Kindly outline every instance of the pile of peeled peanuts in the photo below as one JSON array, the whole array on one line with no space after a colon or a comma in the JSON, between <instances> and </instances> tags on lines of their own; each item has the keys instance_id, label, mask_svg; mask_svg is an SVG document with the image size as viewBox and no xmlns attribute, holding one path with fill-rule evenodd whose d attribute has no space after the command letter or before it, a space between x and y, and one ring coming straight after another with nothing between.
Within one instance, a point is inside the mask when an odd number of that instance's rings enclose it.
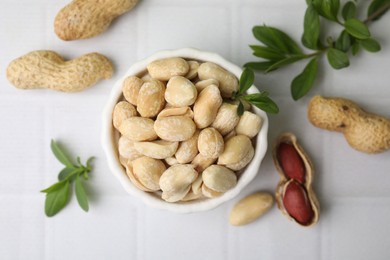
<instances>
[{"instance_id":1,"label":"pile of peeled peanuts","mask_svg":"<svg viewBox=\"0 0 390 260\"><path fill-rule=\"evenodd\" d=\"M242 117L237 114L237 103L224 101L232 96L233 92L238 91L238 78L215 63L195 61L176 57L152 61L147 67L147 71L142 75L126 77L122 84L123 97L116 105L113 111L113 125L119 133L118 147L119 159L132 183L141 190L158 194L166 202L175 202L218 197L235 186L242 170L253 158L255 151L251 139L257 135L262 125L262 118L256 114L249 111L251 107L247 103Z\"/></svg>"}]
</instances>

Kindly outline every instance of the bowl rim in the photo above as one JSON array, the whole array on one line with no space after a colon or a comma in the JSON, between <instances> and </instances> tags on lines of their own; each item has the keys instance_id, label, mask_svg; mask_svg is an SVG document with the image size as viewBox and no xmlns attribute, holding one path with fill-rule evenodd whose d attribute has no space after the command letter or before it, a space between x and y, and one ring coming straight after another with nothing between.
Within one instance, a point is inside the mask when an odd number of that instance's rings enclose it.
<instances>
[{"instance_id":1,"label":"bowl rim","mask_svg":"<svg viewBox=\"0 0 390 260\"><path fill-rule=\"evenodd\" d=\"M146 65L155 60L172 57L179 57L215 63L234 74L239 79L242 72L242 69L216 53L204 51L192 48L180 48L182 49L165 50L156 52L148 57L133 64L121 78L117 80L113 87L103 110L101 140L103 149L106 156L109 168L111 172L120 182L125 190L130 194L141 200L147 205L154 208L166 210L179 213L189 213L210 210L219 206L237 196L241 191L245 187L252 181L259 172L259 168L267 150L268 144L267 138L269 125L267 114L263 111L253 106L253 112L262 117L263 123L260 131L256 138L256 145L255 154L252 160L246 167L235 187L219 197L215 198L192 202L182 203L169 203L137 188L131 183L118 159L116 148L114 141L114 129L112 125L112 112L116 103L122 94L122 82L129 76L138 75L146 70ZM248 90L249 94L260 92L253 84Z\"/></svg>"}]
</instances>

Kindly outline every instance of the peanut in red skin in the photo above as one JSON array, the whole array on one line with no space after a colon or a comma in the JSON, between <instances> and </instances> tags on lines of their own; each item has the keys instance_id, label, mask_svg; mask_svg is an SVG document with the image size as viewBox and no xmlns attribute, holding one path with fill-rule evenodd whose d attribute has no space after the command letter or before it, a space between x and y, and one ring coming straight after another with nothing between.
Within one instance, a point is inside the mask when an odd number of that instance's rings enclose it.
<instances>
[{"instance_id":1,"label":"peanut in red skin","mask_svg":"<svg viewBox=\"0 0 390 260\"><path fill-rule=\"evenodd\" d=\"M294 146L290 144L286 143L281 143L278 148L278 159L282 168L284 173L288 178L293 179L303 184L305 181L305 168L302 159L299 155Z\"/></svg>"},{"instance_id":2,"label":"peanut in red skin","mask_svg":"<svg viewBox=\"0 0 390 260\"><path fill-rule=\"evenodd\" d=\"M308 197L305 189L297 182L293 180L289 183L285 190L283 198L283 203L286 210L289 214L291 216L299 223L303 225L307 225L310 224L314 216L314 213Z\"/></svg>"}]
</instances>

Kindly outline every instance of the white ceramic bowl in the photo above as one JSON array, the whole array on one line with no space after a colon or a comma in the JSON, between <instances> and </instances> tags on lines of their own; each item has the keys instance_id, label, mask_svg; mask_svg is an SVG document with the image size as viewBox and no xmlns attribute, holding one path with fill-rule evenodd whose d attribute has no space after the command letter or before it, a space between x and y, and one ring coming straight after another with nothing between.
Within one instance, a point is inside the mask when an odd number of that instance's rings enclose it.
<instances>
[{"instance_id":1,"label":"white ceramic bowl","mask_svg":"<svg viewBox=\"0 0 390 260\"><path fill-rule=\"evenodd\" d=\"M126 175L126 170L120 165L117 149L117 141L115 135L115 130L112 125L112 112L115 105L122 96L122 90L121 92L122 83L126 77L142 74L146 71L146 65L155 60L171 57L182 57L182 58L214 62L232 73L239 79L242 72L241 68L231 63L215 53L206 52L190 48L184 48L182 49L170 50L157 52L151 56L132 65L125 75L117 81L113 88L103 113L102 145L107 157L108 164L113 175L118 178L125 190L132 195L140 199L146 204L152 207L182 213L186 213L210 210L235 197L252 181L259 171L259 168L267 149L268 118L266 113L256 108L252 110L263 118L263 124L260 133L256 136L255 143L255 154L252 160L241 175L236 186L221 196L216 198L176 203L170 203L163 200L155 194L142 191L135 187ZM252 85L247 93L255 93L260 92Z\"/></svg>"}]
</instances>

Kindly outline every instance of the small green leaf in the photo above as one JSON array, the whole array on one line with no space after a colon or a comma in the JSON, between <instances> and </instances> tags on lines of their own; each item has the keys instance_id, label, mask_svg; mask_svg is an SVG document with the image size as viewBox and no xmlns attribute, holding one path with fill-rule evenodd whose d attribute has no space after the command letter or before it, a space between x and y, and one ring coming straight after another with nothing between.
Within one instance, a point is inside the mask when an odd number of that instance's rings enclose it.
<instances>
[{"instance_id":1,"label":"small green leaf","mask_svg":"<svg viewBox=\"0 0 390 260\"><path fill-rule=\"evenodd\" d=\"M270 66L268 68L265 72L269 72L277 69L284 66L288 65L297 61L305 58L305 55L293 55L295 56L291 56L277 62L276 62Z\"/></svg>"},{"instance_id":2,"label":"small green leaf","mask_svg":"<svg viewBox=\"0 0 390 260\"><path fill-rule=\"evenodd\" d=\"M353 56L356 56L358 54L360 47L360 43L357 41L355 41L352 46L352 52Z\"/></svg>"},{"instance_id":3,"label":"small green leaf","mask_svg":"<svg viewBox=\"0 0 390 260\"><path fill-rule=\"evenodd\" d=\"M239 82L239 93L237 94L242 94L246 92L252 85L254 81L254 74L253 70L249 69L250 68L245 68L241 75Z\"/></svg>"},{"instance_id":4,"label":"small green leaf","mask_svg":"<svg viewBox=\"0 0 390 260\"><path fill-rule=\"evenodd\" d=\"M350 66L349 65L349 59L347 54L339 50L332 48L330 48L327 53L327 56L329 64L335 69L339 69Z\"/></svg>"},{"instance_id":5,"label":"small green leaf","mask_svg":"<svg viewBox=\"0 0 390 260\"><path fill-rule=\"evenodd\" d=\"M49 193L57 190L61 188L63 187L61 186L64 186L67 181L60 181L56 183L55 183L47 188L43 190L40 191L44 193Z\"/></svg>"},{"instance_id":6,"label":"small green leaf","mask_svg":"<svg viewBox=\"0 0 390 260\"><path fill-rule=\"evenodd\" d=\"M354 2L350 1L349 0L344 6L342 10L342 16L344 20L347 20L351 18L355 18L356 16L356 4Z\"/></svg>"},{"instance_id":7,"label":"small green leaf","mask_svg":"<svg viewBox=\"0 0 390 260\"><path fill-rule=\"evenodd\" d=\"M313 0L312 3L317 12L322 16L330 20L338 22L338 18L337 17L340 5L340 1L338 0Z\"/></svg>"},{"instance_id":8,"label":"small green leaf","mask_svg":"<svg viewBox=\"0 0 390 260\"><path fill-rule=\"evenodd\" d=\"M319 16L313 5L310 4L306 10L304 20L304 31L302 37L302 41L303 45L310 49L314 50L318 49L319 36L320 32L320 21Z\"/></svg>"},{"instance_id":9,"label":"small green leaf","mask_svg":"<svg viewBox=\"0 0 390 260\"><path fill-rule=\"evenodd\" d=\"M344 25L347 32L354 37L358 39L366 39L370 37L370 33L367 26L362 22L354 18L347 19Z\"/></svg>"},{"instance_id":10,"label":"small green leaf","mask_svg":"<svg viewBox=\"0 0 390 260\"><path fill-rule=\"evenodd\" d=\"M60 171L60 172L58 176L58 180L61 181L67 178L72 175L82 171L84 170L80 168L68 167L67 167Z\"/></svg>"},{"instance_id":11,"label":"small green leaf","mask_svg":"<svg viewBox=\"0 0 390 260\"><path fill-rule=\"evenodd\" d=\"M361 40L360 43L362 47L366 50L370 52L377 52L381 50L381 46L380 46L379 42L372 38L368 38L370 39Z\"/></svg>"},{"instance_id":12,"label":"small green leaf","mask_svg":"<svg viewBox=\"0 0 390 260\"><path fill-rule=\"evenodd\" d=\"M45 208L45 212L48 217L54 216L56 214L63 208L65 207L68 201L69 195L69 181L66 181L64 185L60 188L56 190L50 192L46 195Z\"/></svg>"},{"instance_id":13,"label":"small green leaf","mask_svg":"<svg viewBox=\"0 0 390 260\"><path fill-rule=\"evenodd\" d=\"M237 115L240 116L244 113L245 109L244 106L240 100L237 108Z\"/></svg>"},{"instance_id":14,"label":"small green leaf","mask_svg":"<svg viewBox=\"0 0 390 260\"><path fill-rule=\"evenodd\" d=\"M242 98L252 104L266 112L271 113L278 113L279 111L279 109L275 102L271 100L268 96L268 92L263 91L265 92L250 94L242 97Z\"/></svg>"},{"instance_id":15,"label":"small green leaf","mask_svg":"<svg viewBox=\"0 0 390 260\"><path fill-rule=\"evenodd\" d=\"M265 62L249 62L245 64L244 63L244 67L249 68L253 70L261 71L265 71L276 62L272 61L267 61Z\"/></svg>"},{"instance_id":16,"label":"small green leaf","mask_svg":"<svg viewBox=\"0 0 390 260\"><path fill-rule=\"evenodd\" d=\"M264 26L255 26L253 29L253 33L254 37L270 48L274 49L276 51L287 54L302 54L302 52L298 45L294 40L281 30L272 27Z\"/></svg>"},{"instance_id":17,"label":"small green leaf","mask_svg":"<svg viewBox=\"0 0 390 260\"><path fill-rule=\"evenodd\" d=\"M271 48L263 46L255 45L250 45L250 47L253 51L253 55L264 59L273 60L279 60L284 58L285 56Z\"/></svg>"},{"instance_id":18,"label":"small green leaf","mask_svg":"<svg viewBox=\"0 0 390 260\"><path fill-rule=\"evenodd\" d=\"M70 160L67 156L66 154L54 140L51 140L51 149L56 158L64 165L69 167L73 166L72 162Z\"/></svg>"},{"instance_id":19,"label":"small green leaf","mask_svg":"<svg viewBox=\"0 0 390 260\"><path fill-rule=\"evenodd\" d=\"M77 199L80 206L84 211L88 212L89 208L88 199L87 195L83 186L80 179L80 178L79 174L76 178L75 185L75 190Z\"/></svg>"},{"instance_id":20,"label":"small green leaf","mask_svg":"<svg viewBox=\"0 0 390 260\"><path fill-rule=\"evenodd\" d=\"M369 17L375 13L379 12L378 13L378 15L373 19L372 19L373 21L377 20L389 10L390 6L390 0L373 0L370 5L368 9L367 17Z\"/></svg>"},{"instance_id":21,"label":"small green leaf","mask_svg":"<svg viewBox=\"0 0 390 260\"><path fill-rule=\"evenodd\" d=\"M343 30L340 35L337 39L335 44L335 48L344 52L346 52L350 49L351 45L351 38L349 34L344 30Z\"/></svg>"},{"instance_id":22,"label":"small green leaf","mask_svg":"<svg viewBox=\"0 0 390 260\"><path fill-rule=\"evenodd\" d=\"M318 69L318 63L317 58L314 58L308 63L301 74L294 78L291 85L291 93L294 100L298 100L299 99L308 93L312 87L316 78L317 73Z\"/></svg>"}]
</instances>

